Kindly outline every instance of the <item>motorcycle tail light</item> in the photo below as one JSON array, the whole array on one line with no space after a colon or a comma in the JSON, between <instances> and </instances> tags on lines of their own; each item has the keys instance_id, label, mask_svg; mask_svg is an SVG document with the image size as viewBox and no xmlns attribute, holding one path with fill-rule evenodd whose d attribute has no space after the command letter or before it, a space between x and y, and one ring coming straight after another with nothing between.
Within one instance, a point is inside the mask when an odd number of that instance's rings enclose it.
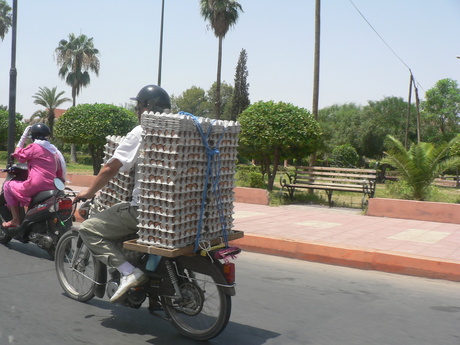
<instances>
[{"instance_id":1,"label":"motorcycle tail light","mask_svg":"<svg viewBox=\"0 0 460 345\"><path fill-rule=\"evenodd\" d=\"M223 264L223 272L226 280L228 284L233 284L235 281L235 264L233 263L227 262Z\"/></svg>"},{"instance_id":2,"label":"motorcycle tail light","mask_svg":"<svg viewBox=\"0 0 460 345\"><path fill-rule=\"evenodd\" d=\"M61 210L67 210L72 209L72 200L70 199L61 199L59 200L58 209Z\"/></svg>"}]
</instances>

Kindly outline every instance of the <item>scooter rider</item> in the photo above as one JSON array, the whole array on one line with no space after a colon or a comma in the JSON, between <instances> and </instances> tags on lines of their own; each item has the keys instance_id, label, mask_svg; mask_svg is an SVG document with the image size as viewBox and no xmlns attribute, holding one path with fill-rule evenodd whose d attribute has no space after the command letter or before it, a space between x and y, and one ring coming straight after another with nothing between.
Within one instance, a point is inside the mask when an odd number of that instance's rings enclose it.
<instances>
[{"instance_id":1,"label":"scooter rider","mask_svg":"<svg viewBox=\"0 0 460 345\"><path fill-rule=\"evenodd\" d=\"M95 215L82 223L79 232L84 242L97 258L109 266L117 269L122 275L119 288L109 301L114 303L131 288L141 284L147 279L143 272L128 262L122 250L115 243L126 236L137 232L137 209L140 190L138 180L135 176L135 183L132 201L119 203ZM82 199L91 199L102 188L120 171L128 171L135 168L140 151L142 136L142 128L139 124L131 131L119 145L113 155L101 169L95 180L87 190L78 194L74 201ZM169 95L164 89L155 85L147 85L140 90L137 96L132 99L137 101L138 122L145 111L150 112L168 113L171 107Z\"/></svg>"},{"instance_id":2,"label":"scooter rider","mask_svg":"<svg viewBox=\"0 0 460 345\"><path fill-rule=\"evenodd\" d=\"M43 123L37 123L26 128L12 156L20 162L23 163L27 162L28 170L28 176L26 181L11 180L4 183L4 194L7 205L10 209L12 216L11 221L2 223L2 227L7 228L14 228L20 225L19 205L26 206L30 204L32 196L42 191L54 189L54 178L58 177L65 182L66 170L66 164L62 153L52 144L48 140L50 133L49 127ZM24 148L25 142L30 135L33 143Z\"/></svg>"}]
</instances>

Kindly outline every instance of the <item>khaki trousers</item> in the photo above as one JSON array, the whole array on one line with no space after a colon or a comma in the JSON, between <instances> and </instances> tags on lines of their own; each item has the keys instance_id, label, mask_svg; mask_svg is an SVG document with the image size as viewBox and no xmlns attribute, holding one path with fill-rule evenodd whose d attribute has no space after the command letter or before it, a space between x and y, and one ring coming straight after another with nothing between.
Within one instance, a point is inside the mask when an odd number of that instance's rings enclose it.
<instances>
[{"instance_id":1,"label":"khaki trousers","mask_svg":"<svg viewBox=\"0 0 460 345\"><path fill-rule=\"evenodd\" d=\"M79 232L81 237L86 245L95 255L99 260L111 267L117 268L127 260L119 244L120 240L129 235L134 234L138 231L137 224L138 224L137 217L138 215L136 206L132 206L127 202L122 202L115 205L95 215L82 223Z\"/></svg>"}]
</instances>

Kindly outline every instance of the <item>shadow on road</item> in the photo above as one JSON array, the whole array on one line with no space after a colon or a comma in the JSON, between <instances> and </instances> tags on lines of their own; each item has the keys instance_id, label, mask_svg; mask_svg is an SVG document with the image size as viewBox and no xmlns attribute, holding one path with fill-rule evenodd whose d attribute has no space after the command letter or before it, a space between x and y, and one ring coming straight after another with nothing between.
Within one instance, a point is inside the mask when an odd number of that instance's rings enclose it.
<instances>
[{"instance_id":1,"label":"shadow on road","mask_svg":"<svg viewBox=\"0 0 460 345\"><path fill-rule=\"evenodd\" d=\"M152 335L152 339L147 342L154 345L173 344L189 345L194 344L205 344L201 341L197 341L186 338L179 334L173 325L162 319L150 315L147 308L133 309L119 305L113 304L107 301L91 301L104 309L112 307L112 316L101 321L101 326L115 330L120 333L127 334ZM237 344L254 345L260 345L264 344L269 340L280 336L282 334L263 329L230 321L225 330L216 338L206 342L206 344L233 345Z\"/></svg>"},{"instance_id":2,"label":"shadow on road","mask_svg":"<svg viewBox=\"0 0 460 345\"><path fill-rule=\"evenodd\" d=\"M39 248L36 244L30 243L22 243L18 241L14 240L11 240L8 244L2 245L9 249L18 252L31 256L38 258L43 259L54 261L54 258L49 255L44 249Z\"/></svg>"}]
</instances>

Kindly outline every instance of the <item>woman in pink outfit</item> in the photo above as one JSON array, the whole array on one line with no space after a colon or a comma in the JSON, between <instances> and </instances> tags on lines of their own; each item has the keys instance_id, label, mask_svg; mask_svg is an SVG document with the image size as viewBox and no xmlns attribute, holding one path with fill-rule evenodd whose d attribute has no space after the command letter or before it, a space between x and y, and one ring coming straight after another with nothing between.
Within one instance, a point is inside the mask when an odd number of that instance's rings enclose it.
<instances>
[{"instance_id":1,"label":"woman in pink outfit","mask_svg":"<svg viewBox=\"0 0 460 345\"><path fill-rule=\"evenodd\" d=\"M26 181L21 181L11 180L4 183L4 193L6 202L12 213L12 220L1 225L6 228L20 225L19 205L26 206L30 205L31 197L42 191L55 189L54 182L54 178L58 177L65 183L66 167L65 161L60 151L52 144L48 140L50 133L49 127L42 123L38 123L26 128L16 149L12 156L20 162L23 163L27 162L28 168L28 177ZM33 143L23 148L25 141L30 131Z\"/></svg>"}]
</instances>

